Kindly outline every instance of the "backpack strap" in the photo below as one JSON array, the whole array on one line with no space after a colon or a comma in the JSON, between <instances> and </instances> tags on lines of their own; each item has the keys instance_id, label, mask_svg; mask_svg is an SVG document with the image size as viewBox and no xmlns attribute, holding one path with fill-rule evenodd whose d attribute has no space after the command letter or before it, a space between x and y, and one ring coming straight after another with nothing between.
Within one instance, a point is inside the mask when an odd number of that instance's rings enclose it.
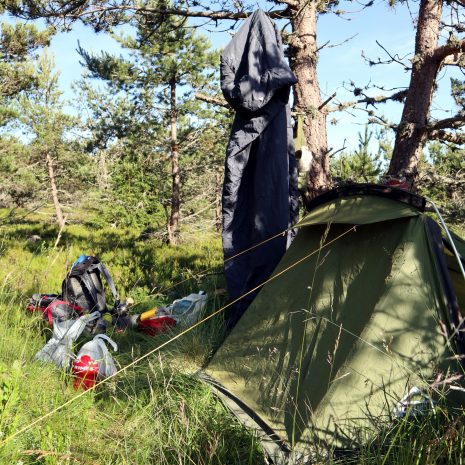
<instances>
[{"instance_id":1,"label":"backpack strap","mask_svg":"<svg viewBox=\"0 0 465 465\"><path fill-rule=\"evenodd\" d=\"M120 300L120 298L115 285L112 279L110 274L104 264L99 261L96 265L96 267L101 273L105 279L110 288L110 289L115 300L115 305L119 304Z\"/></svg>"},{"instance_id":2,"label":"backpack strap","mask_svg":"<svg viewBox=\"0 0 465 465\"><path fill-rule=\"evenodd\" d=\"M86 272L76 276L82 283L90 294L93 301L93 305L92 310L95 310L95 308L98 304L98 299L94 284L86 271ZM105 310L103 309L98 309L101 310Z\"/></svg>"}]
</instances>

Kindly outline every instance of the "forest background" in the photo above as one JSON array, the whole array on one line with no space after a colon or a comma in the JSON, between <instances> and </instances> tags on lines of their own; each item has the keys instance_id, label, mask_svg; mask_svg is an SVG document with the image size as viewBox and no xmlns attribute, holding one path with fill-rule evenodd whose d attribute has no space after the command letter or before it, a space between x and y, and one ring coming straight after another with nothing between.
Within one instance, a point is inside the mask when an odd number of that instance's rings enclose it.
<instances>
[{"instance_id":1,"label":"forest background","mask_svg":"<svg viewBox=\"0 0 465 465\"><path fill-rule=\"evenodd\" d=\"M2 176L1 206L8 208L28 206L34 208L41 202L53 201L57 222L62 226L66 209L69 222L78 207L88 211L97 208L99 221L116 227L135 226L176 244L181 223L220 229L220 201L225 148L233 113L223 105L219 90L219 49L211 44L224 44L240 25L240 19L216 21L167 15L165 20L129 9L112 16L97 18L92 10L78 10L76 17L38 7L41 2L4 2L7 13L2 31L3 76L1 133L2 157L0 168ZM411 71L418 11L410 3L347 3L325 4L318 19L318 33L322 36L313 58L319 74L311 83L322 82L316 114L302 112L301 98L294 94L294 120L303 117L304 145L309 148L311 161L302 174L301 187L303 195L312 195L310 183L319 184L317 190L341 181L374 181L387 172L401 176L405 167L392 171L391 153L397 148ZM416 189L435 198L457 221L461 221L463 169L459 129L463 123L461 67L456 53L454 66L441 65L431 84L431 101L425 116L435 124L453 119L456 140L424 137L419 144L421 155L414 166ZM446 25L461 22L453 10L443 13L443 29L438 30L438 46L459 40ZM293 42L287 21L277 18L285 43ZM308 135L309 126L319 123L319 129ZM324 184L319 183L318 165L322 167ZM222 7L212 2L206 13ZM61 65L66 74L60 83ZM158 4L146 1L147 9ZM27 25L16 18L28 18ZM63 7L71 2L56 2Z\"/></svg>"},{"instance_id":2,"label":"forest background","mask_svg":"<svg viewBox=\"0 0 465 465\"><path fill-rule=\"evenodd\" d=\"M224 302L220 240L222 179L225 150L233 115L219 92L219 52L245 17L258 6L270 11L279 25L291 63L302 84L307 76L308 89L295 88L292 98L294 119L303 123L301 134L296 128L300 153L307 151L310 161L301 172L302 213L306 199L324 188L346 182L378 182L384 175L409 178L417 191L435 201L454 230L464 232L465 170L462 127L465 121L462 72L463 27L461 2L449 2L442 11L433 9L443 2L351 2L290 0L258 3L179 1L0 1L3 14L0 41L0 326L4 336L0 343L0 441L22 430L46 412L50 412L76 395L62 373L37 366L32 357L49 335L40 322L18 312L32 292L57 292L67 269L81 253L99 256L108 266L123 295L135 298L138 312L204 288L212 297L210 309L220 308ZM221 337L221 318L199 328L142 367L127 371L99 392L52 415L0 447L0 458L6 463L168 463L262 463L259 445L189 373L202 363ZM435 459L463 457L463 420L440 424L404 425L393 436L384 425L374 424L364 452L366 463L435 463ZM119 337L118 366L124 366L154 346L154 340L125 334ZM425 8L439 30L428 52L419 47L421 19ZM431 77L421 106L414 74ZM412 123L409 119L412 100L425 111ZM392 169L393 162L409 151L413 154ZM314 25L314 31L301 30L301 18L305 26ZM435 62L431 74L421 67ZM398 147L414 141L407 151Z\"/></svg>"}]
</instances>

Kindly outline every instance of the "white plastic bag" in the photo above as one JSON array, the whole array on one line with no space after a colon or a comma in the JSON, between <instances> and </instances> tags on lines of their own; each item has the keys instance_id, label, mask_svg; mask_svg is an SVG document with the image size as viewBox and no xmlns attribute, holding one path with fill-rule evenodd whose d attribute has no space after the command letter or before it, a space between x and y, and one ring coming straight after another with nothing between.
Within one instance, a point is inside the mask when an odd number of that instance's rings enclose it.
<instances>
[{"instance_id":1,"label":"white plastic bag","mask_svg":"<svg viewBox=\"0 0 465 465\"><path fill-rule=\"evenodd\" d=\"M176 300L168 307L170 310L170 316L177 321L177 324L184 326L190 326L197 322L201 313L205 307L208 298L206 293L201 290L198 294L194 293L180 299Z\"/></svg>"},{"instance_id":2,"label":"white plastic bag","mask_svg":"<svg viewBox=\"0 0 465 465\"><path fill-rule=\"evenodd\" d=\"M74 356L72 349L73 344L81 334L89 322L99 318L101 314L97 311L90 314L83 315L77 319L61 321L57 319L53 319L53 333L52 337L45 345L35 356L35 358L42 361L55 363L60 368L68 368L71 360Z\"/></svg>"},{"instance_id":3,"label":"white plastic bag","mask_svg":"<svg viewBox=\"0 0 465 465\"><path fill-rule=\"evenodd\" d=\"M79 360L82 356L86 355L99 364L99 369L98 378L103 379L112 375L117 371L114 361L107 347L105 342L111 345L114 351L117 351L117 344L107 336L102 334L98 334L93 339L82 346L77 355L76 360Z\"/></svg>"}]
</instances>

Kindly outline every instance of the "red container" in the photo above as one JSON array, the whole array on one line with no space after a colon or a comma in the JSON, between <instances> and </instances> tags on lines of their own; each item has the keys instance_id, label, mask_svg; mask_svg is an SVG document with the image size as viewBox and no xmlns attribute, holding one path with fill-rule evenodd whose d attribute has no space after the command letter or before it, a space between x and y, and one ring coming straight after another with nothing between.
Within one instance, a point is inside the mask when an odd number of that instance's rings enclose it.
<instances>
[{"instance_id":1,"label":"red container","mask_svg":"<svg viewBox=\"0 0 465 465\"><path fill-rule=\"evenodd\" d=\"M148 319L143 321L139 321L137 328L138 330L143 332L148 335L153 336L158 335L156 334L167 332L171 326L172 327L176 325L176 320L168 316L161 316Z\"/></svg>"},{"instance_id":2,"label":"red container","mask_svg":"<svg viewBox=\"0 0 465 465\"><path fill-rule=\"evenodd\" d=\"M83 388L85 391L91 388L95 385L99 370L99 364L88 355L84 355L73 362L72 372L75 377L74 384L74 389Z\"/></svg>"}]
</instances>

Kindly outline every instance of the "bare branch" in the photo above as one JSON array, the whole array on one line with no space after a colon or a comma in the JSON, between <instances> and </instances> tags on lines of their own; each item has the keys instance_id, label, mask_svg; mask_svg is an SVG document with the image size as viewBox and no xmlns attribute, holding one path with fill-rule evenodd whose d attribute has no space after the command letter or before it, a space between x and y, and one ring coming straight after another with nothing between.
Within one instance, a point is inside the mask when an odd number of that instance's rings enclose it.
<instances>
[{"instance_id":1,"label":"bare branch","mask_svg":"<svg viewBox=\"0 0 465 465\"><path fill-rule=\"evenodd\" d=\"M451 41L437 48L436 49L433 54L432 59L441 62L451 55L459 54L465 52L465 39L461 40Z\"/></svg>"},{"instance_id":2,"label":"bare branch","mask_svg":"<svg viewBox=\"0 0 465 465\"><path fill-rule=\"evenodd\" d=\"M276 3L283 3L288 5L288 6L292 8L296 8L299 6L299 2L296 0L275 0Z\"/></svg>"},{"instance_id":3,"label":"bare branch","mask_svg":"<svg viewBox=\"0 0 465 465\"><path fill-rule=\"evenodd\" d=\"M328 41L327 41L322 45L318 47L316 51L317 53L328 46L330 43L329 39Z\"/></svg>"},{"instance_id":4,"label":"bare branch","mask_svg":"<svg viewBox=\"0 0 465 465\"><path fill-rule=\"evenodd\" d=\"M367 108L370 105L374 106L380 103L385 103L389 101L396 101L401 102L405 99L407 92L406 88L393 94L389 96L384 96L386 95L372 97L364 95L364 98L354 101L347 102L341 103L335 107L330 110L333 111L342 111L347 108L352 108L358 106L356 105L365 104Z\"/></svg>"},{"instance_id":5,"label":"bare branch","mask_svg":"<svg viewBox=\"0 0 465 465\"><path fill-rule=\"evenodd\" d=\"M368 119L368 123L373 124L377 124L393 130L397 130L398 125L393 124L387 121L383 118L377 115L373 115Z\"/></svg>"},{"instance_id":6,"label":"bare branch","mask_svg":"<svg viewBox=\"0 0 465 465\"><path fill-rule=\"evenodd\" d=\"M433 130L450 129L459 129L465 125L465 115L460 115L460 114L453 117L437 121L428 125L428 130L435 131Z\"/></svg>"},{"instance_id":7,"label":"bare branch","mask_svg":"<svg viewBox=\"0 0 465 465\"><path fill-rule=\"evenodd\" d=\"M412 69L411 66L402 61L407 58L408 54L400 58L397 54L393 55L383 46L380 42L376 41L376 44L388 55L389 59L384 61L379 58L375 61L366 57L362 52L362 56L367 63L372 66L383 64L387 64L396 63L400 64L404 69L405 71L409 71Z\"/></svg>"},{"instance_id":8,"label":"bare branch","mask_svg":"<svg viewBox=\"0 0 465 465\"><path fill-rule=\"evenodd\" d=\"M395 56L391 55L385 47L377 40L376 39L376 44L381 48L382 48L392 61L393 62L397 63L403 66L406 71L407 71L411 70L411 66L406 65L402 60L406 58L405 57L401 58L396 54Z\"/></svg>"},{"instance_id":9,"label":"bare branch","mask_svg":"<svg viewBox=\"0 0 465 465\"><path fill-rule=\"evenodd\" d=\"M337 150L329 154L329 157L333 157L338 153L345 150L346 148L346 139L344 139L343 144L343 146Z\"/></svg>"},{"instance_id":10,"label":"bare branch","mask_svg":"<svg viewBox=\"0 0 465 465\"><path fill-rule=\"evenodd\" d=\"M443 22L441 22L441 27L445 29L451 29L456 31L457 33L461 33L465 32L465 27L463 24L459 23L450 23L450 24Z\"/></svg>"},{"instance_id":11,"label":"bare branch","mask_svg":"<svg viewBox=\"0 0 465 465\"><path fill-rule=\"evenodd\" d=\"M228 109L231 110L231 107L223 98L217 97L212 96L200 93L196 93L195 96L196 99L212 104L220 106Z\"/></svg>"},{"instance_id":12,"label":"bare branch","mask_svg":"<svg viewBox=\"0 0 465 465\"><path fill-rule=\"evenodd\" d=\"M336 96L336 92L335 92L325 100L318 108L319 112L320 111Z\"/></svg>"},{"instance_id":13,"label":"bare branch","mask_svg":"<svg viewBox=\"0 0 465 465\"><path fill-rule=\"evenodd\" d=\"M452 55L448 56L443 60L442 64L445 66L460 66L463 62L463 60L465 56L463 53L455 53Z\"/></svg>"},{"instance_id":14,"label":"bare branch","mask_svg":"<svg viewBox=\"0 0 465 465\"><path fill-rule=\"evenodd\" d=\"M459 132L453 133L448 131L442 130L432 130L428 132L429 138L432 139L444 141L460 145L465 143L465 132Z\"/></svg>"},{"instance_id":15,"label":"bare branch","mask_svg":"<svg viewBox=\"0 0 465 465\"><path fill-rule=\"evenodd\" d=\"M326 48L333 48L338 47L347 43L357 36L359 34L355 34L353 35L343 40L343 41L336 44L334 44L330 45L330 41L325 42L324 44L318 47L316 51L317 53L323 49Z\"/></svg>"}]
</instances>

